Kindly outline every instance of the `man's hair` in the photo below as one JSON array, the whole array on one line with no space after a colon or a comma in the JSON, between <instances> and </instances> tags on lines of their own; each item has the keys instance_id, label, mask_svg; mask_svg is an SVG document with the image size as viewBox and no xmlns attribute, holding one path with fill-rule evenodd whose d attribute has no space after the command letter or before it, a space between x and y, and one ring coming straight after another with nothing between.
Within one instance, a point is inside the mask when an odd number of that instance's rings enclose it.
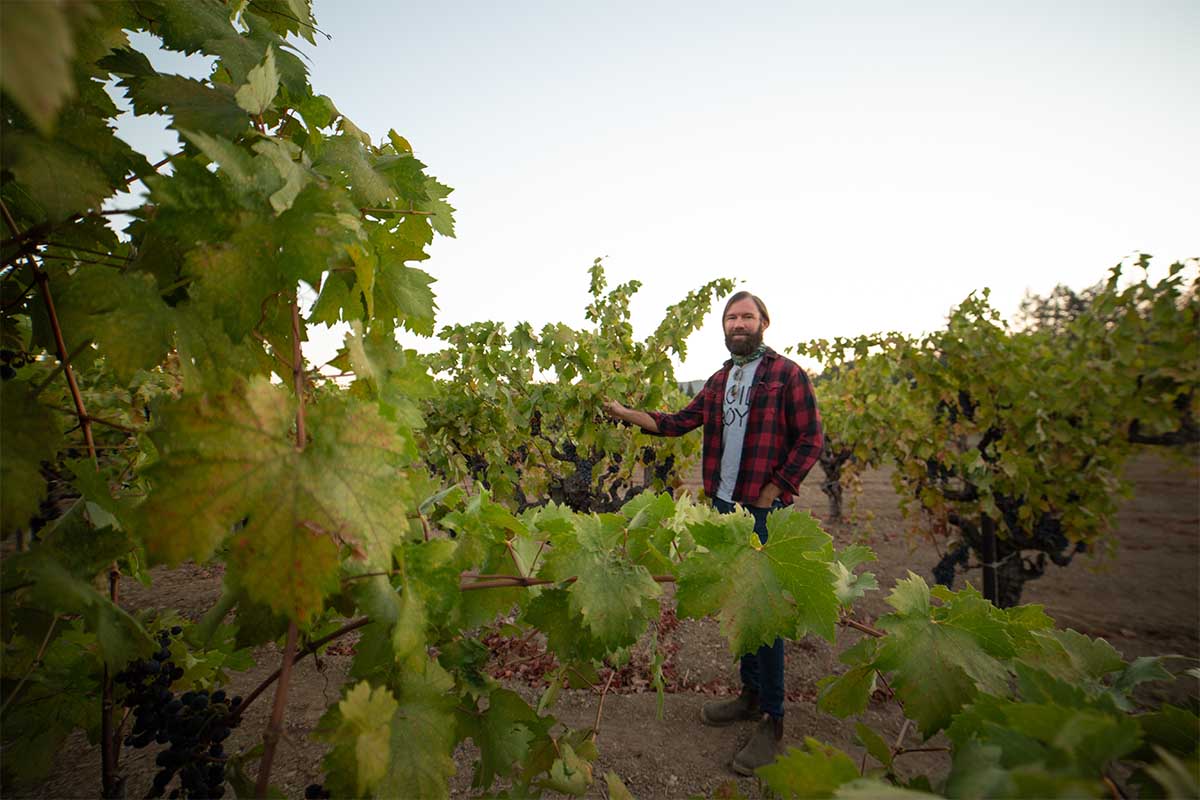
<instances>
[{"instance_id":1,"label":"man's hair","mask_svg":"<svg viewBox=\"0 0 1200 800\"><path fill-rule=\"evenodd\" d=\"M769 324L770 320L765 303L757 296L745 290L736 293L729 298L727 302L723 313L722 318L727 314L729 309L733 304L742 300L748 299L752 300L755 304L763 321Z\"/></svg>"}]
</instances>

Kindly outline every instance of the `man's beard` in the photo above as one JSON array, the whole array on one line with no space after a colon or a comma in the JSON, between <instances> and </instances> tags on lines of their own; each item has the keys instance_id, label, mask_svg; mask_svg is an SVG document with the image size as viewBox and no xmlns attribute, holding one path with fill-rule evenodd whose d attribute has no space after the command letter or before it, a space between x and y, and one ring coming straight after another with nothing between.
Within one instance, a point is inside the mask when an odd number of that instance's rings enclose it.
<instances>
[{"instance_id":1,"label":"man's beard","mask_svg":"<svg viewBox=\"0 0 1200 800\"><path fill-rule=\"evenodd\" d=\"M725 334L725 343L728 350L733 356L743 356L748 355L758 348L762 344L763 338L762 328L752 333L747 332L743 338L735 338L730 334Z\"/></svg>"}]
</instances>

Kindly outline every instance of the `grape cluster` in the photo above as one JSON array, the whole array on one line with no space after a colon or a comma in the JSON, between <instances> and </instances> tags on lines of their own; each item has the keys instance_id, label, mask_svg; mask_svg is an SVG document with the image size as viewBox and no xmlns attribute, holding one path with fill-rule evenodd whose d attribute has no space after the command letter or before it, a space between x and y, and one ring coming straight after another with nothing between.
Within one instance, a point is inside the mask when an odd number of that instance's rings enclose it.
<instances>
[{"instance_id":1,"label":"grape cluster","mask_svg":"<svg viewBox=\"0 0 1200 800\"><path fill-rule=\"evenodd\" d=\"M170 650L171 638L181 635L182 629L177 626L158 635L159 649L148 658L134 661L115 677L127 690L125 705L133 710L134 724L124 744L142 749L152 742L170 746L158 753L155 762L160 770L155 774L148 798L163 797L175 776L179 775L179 787L171 791L170 798L221 798L225 793L225 753L223 743L241 719L233 713L241 706L241 697L227 698L225 690L198 690L185 692L177 698L170 686L184 675L184 670L173 662Z\"/></svg>"},{"instance_id":2,"label":"grape cluster","mask_svg":"<svg viewBox=\"0 0 1200 800\"><path fill-rule=\"evenodd\" d=\"M9 349L0 349L0 380L6 381L10 380L16 376L16 370L24 366L28 363L28 356L23 353L19 353Z\"/></svg>"},{"instance_id":3,"label":"grape cluster","mask_svg":"<svg viewBox=\"0 0 1200 800\"><path fill-rule=\"evenodd\" d=\"M325 788L322 784L311 784L305 788L305 796L306 800L329 800L332 796L329 790Z\"/></svg>"}]
</instances>

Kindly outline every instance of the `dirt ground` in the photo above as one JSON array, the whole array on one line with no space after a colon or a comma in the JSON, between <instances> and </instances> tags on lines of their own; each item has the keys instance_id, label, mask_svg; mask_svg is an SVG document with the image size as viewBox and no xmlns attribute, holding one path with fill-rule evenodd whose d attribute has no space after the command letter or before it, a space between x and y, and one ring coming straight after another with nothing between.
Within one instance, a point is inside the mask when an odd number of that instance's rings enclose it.
<instances>
[{"instance_id":1,"label":"dirt ground","mask_svg":"<svg viewBox=\"0 0 1200 800\"><path fill-rule=\"evenodd\" d=\"M1128 474L1137 488L1134 496L1123 504L1115 523L1116 552L1113 558L1081 557L1065 570L1052 566L1044 578L1026 585L1024 601L1043 604L1061 626L1107 639L1128 658L1173 653L1200 659L1200 470L1148 454L1133 461ZM600 710L599 759L590 797L605 797L603 774L614 770L638 798L709 797L733 780L749 797L759 795L754 779L737 779L728 766L733 753L749 737L750 725L716 730L699 724L699 710L714 694L737 692L737 671L715 622L683 620L665 636L676 684L685 690L667 695L662 719L657 718L655 693L634 683L625 694L608 694ZM939 557L931 543L910 540L886 471L866 473L855 507L860 523L826 526L840 547L861 540L871 545L880 559L870 566L883 588L860 607L859 617L868 620L886 612L885 593L911 569L931 583L930 570ZM273 782L290 798L302 797L307 784L321 781L322 746L308 736L327 706L338 699L351 656L326 654L318 665L310 657L295 668L286 722L286 734L273 771ZM836 647L813 637L787 644L786 743L797 745L810 735L862 757L862 749L853 745L854 720L837 720L815 709L816 681L840 670L835 653L857 641L856 631L840 630ZM215 601L221 584L218 572L188 564L174 571L158 571L150 589L128 581L122 587L122 601L132 607L172 607L195 619ZM100 754L79 735L60 752L57 774L29 797L66 798L98 796ZM564 690L552 712L562 722L578 729L596 723L599 692ZM154 748L135 752L126 747L121 757L130 797L142 797L153 773ZM226 746L230 751L254 745L265 729L270 703L259 701ZM863 720L894 742L903 723L895 702L873 702ZM245 693L278 665L278 653L270 645L257 652L260 667L236 677L230 693ZM456 753L458 772L450 786L455 797L469 797L473 756L469 744ZM824 520L827 506L814 475L796 502ZM944 768L944 754L917 754L900 759L914 772L935 773ZM1194 682L1151 690L1176 699L1198 693ZM531 699L540 691L513 678L507 683Z\"/></svg>"}]
</instances>

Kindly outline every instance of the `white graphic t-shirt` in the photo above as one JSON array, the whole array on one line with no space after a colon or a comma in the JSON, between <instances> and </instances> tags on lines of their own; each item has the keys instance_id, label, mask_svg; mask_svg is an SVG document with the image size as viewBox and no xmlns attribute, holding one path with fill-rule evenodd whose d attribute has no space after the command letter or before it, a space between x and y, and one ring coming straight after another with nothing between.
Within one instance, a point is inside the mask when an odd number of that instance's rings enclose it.
<instances>
[{"instance_id":1,"label":"white graphic t-shirt","mask_svg":"<svg viewBox=\"0 0 1200 800\"><path fill-rule=\"evenodd\" d=\"M761 361L761 357L740 366L732 365L727 379L723 404L722 454L720 468L720 478L716 495L727 502L733 502L733 495L737 482L750 405L749 394L755 373Z\"/></svg>"}]
</instances>

